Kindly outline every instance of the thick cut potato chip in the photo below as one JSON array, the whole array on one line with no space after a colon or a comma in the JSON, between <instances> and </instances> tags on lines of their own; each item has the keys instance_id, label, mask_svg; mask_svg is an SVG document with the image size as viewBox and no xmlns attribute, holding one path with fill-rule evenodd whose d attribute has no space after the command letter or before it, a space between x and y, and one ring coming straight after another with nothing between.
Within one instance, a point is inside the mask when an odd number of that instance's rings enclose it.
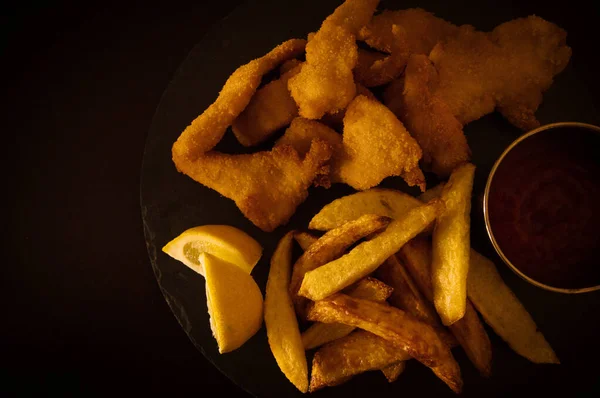
<instances>
[{"instance_id":1,"label":"thick cut potato chip","mask_svg":"<svg viewBox=\"0 0 600 398\"><path fill-rule=\"evenodd\" d=\"M322 323L316 322L304 332L302 334L303 345L306 350L318 347L329 342L345 336L352 332L355 328L352 326L334 323ZM382 282L374 278L368 277L359 281L353 285L345 289L345 293L352 297L380 302L383 302L390 297L394 289Z\"/></svg>"},{"instance_id":2,"label":"thick cut potato chip","mask_svg":"<svg viewBox=\"0 0 600 398\"><path fill-rule=\"evenodd\" d=\"M398 379L399 377L404 371L406 367L406 361L402 361L392 365L390 365L382 369L382 371L389 383L392 383Z\"/></svg>"},{"instance_id":3,"label":"thick cut potato chip","mask_svg":"<svg viewBox=\"0 0 600 398\"><path fill-rule=\"evenodd\" d=\"M437 218L433 236L432 267L432 276L434 299L434 305L444 324L449 325L462 318L465 312L466 305L467 289L466 285L469 266L470 242L470 220L471 198L475 166L471 164L465 164L456 168L442 192L442 199L445 205L445 211Z\"/></svg>"},{"instance_id":4,"label":"thick cut potato chip","mask_svg":"<svg viewBox=\"0 0 600 398\"><path fill-rule=\"evenodd\" d=\"M349 221L356 219L366 214L375 214L396 219L403 217L408 211L423 204L419 200L407 194L400 191L389 189L374 188L366 191L359 192L339 198L324 206L311 220L309 224L310 229L325 231L338 227Z\"/></svg>"},{"instance_id":5,"label":"thick cut potato chip","mask_svg":"<svg viewBox=\"0 0 600 398\"><path fill-rule=\"evenodd\" d=\"M424 192L425 188L425 178L419 166L419 161L422 156L422 151L418 144L392 112L384 105L363 95L359 95L352 100L345 113L343 138L344 152L340 165L340 176L341 180L356 189L361 190L372 188L381 182L384 178L392 176L401 176L409 186L418 185Z\"/></svg>"},{"instance_id":6,"label":"thick cut potato chip","mask_svg":"<svg viewBox=\"0 0 600 398\"><path fill-rule=\"evenodd\" d=\"M297 313L302 317L308 301L303 297L298 296L298 291L306 273L319 267L338 257L351 245L360 239L384 228L389 224L390 219L386 217L374 215L366 215L347 223L338 228L328 232L320 238L298 259L294 265L290 285L290 294L294 303Z\"/></svg>"},{"instance_id":7,"label":"thick cut potato chip","mask_svg":"<svg viewBox=\"0 0 600 398\"><path fill-rule=\"evenodd\" d=\"M303 251L307 251L309 247L318 240L318 237L306 232L295 232L294 234L294 238Z\"/></svg>"},{"instance_id":8,"label":"thick cut potato chip","mask_svg":"<svg viewBox=\"0 0 600 398\"><path fill-rule=\"evenodd\" d=\"M469 297L484 319L502 339L504 339L513 350L524 357L535 363L560 363L558 358L549 344L539 330L528 312L512 291L504 282L492 262L472 249L470 257L470 268L467 284Z\"/></svg>"},{"instance_id":9,"label":"thick cut potato chip","mask_svg":"<svg viewBox=\"0 0 600 398\"><path fill-rule=\"evenodd\" d=\"M433 199L436 199L441 197L445 184L443 181L442 183L440 183L434 187L428 189L418 197L420 201L426 203Z\"/></svg>"},{"instance_id":10,"label":"thick cut potato chip","mask_svg":"<svg viewBox=\"0 0 600 398\"><path fill-rule=\"evenodd\" d=\"M288 90L287 85L289 79L299 73L301 66L299 65L293 69L284 74L278 79L270 82L256 92L247 106L244 110L235 120L232 125L233 132L240 143L245 146L253 146L262 142L271 136L274 132L290 123L298 113L297 105L291 96Z\"/></svg>"},{"instance_id":11,"label":"thick cut potato chip","mask_svg":"<svg viewBox=\"0 0 600 398\"><path fill-rule=\"evenodd\" d=\"M308 369L307 362L296 317L288 290L291 271L291 250L293 230L282 238L277 247L271 260L270 269L267 283L264 310L265 321L269 345L279 367L284 374L300 391L304 392L308 391Z\"/></svg>"},{"instance_id":12,"label":"thick cut potato chip","mask_svg":"<svg viewBox=\"0 0 600 398\"><path fill-rule=\"evenodd\" d=\"M376 271L376 276L394 289L388 300L390 304L407 312L414 316L420 320L434 326L440 337L448 346L452 347L457 344L456 340L453 335L444 328L431 302L424 297L411 277L394 254L384 262Z\"/></svg>"},{"instance_id":13,"label":"thick cut potato chip","mask_svg":"<svg viewBox=\"0 0 600 398\"><path fill-rule=\"evenodd\" d=\"M300 73L288 81L288 86L293 97L298 105L300 116L311 119L319 119L326 113L334 113L345 108L355 96L356 90L352 71L357 61L357 48L355 37L359 30L368 23L377 6L379 0L347 0L325 19L320 28L311 38L306 48L306 61Z\"/></svg>"},{"instance_id":14,"label":"thick cut potato chip","mask_svg":"<svg viewBox=\"0 0 600 398\"><path fill-rule=\"evenodd\" d=\"M397 348L391 343L384 339L371 333L361 330L357 330L347 336L327 344L318 350L313 359L310 386L310 391L313 392L324 387L342 384L353 376L361 373L385 368L393 364L411 359L411 356L404 351Z\"/></svg>"},{"instance_id":15,"label":"thick cut potato chip","mask_svg":"<svg viewBox=\"0 0 600 398\"><path fill-rule=\"evenodd\" d=\"M471 361L482 375L487 377L491 374L492 358L492 347L488 336L477 314L470 301L467 299L465 314L461 319L449 326L449 329L458 341ZM433 302L433 288L431 278L431 245L427 239L421 238L415 238L403 246L398 254L402 260L404 265L424 296L431 302Z\"/></svg>"},{"instance_id":16,"label":"thick cut potato chip","mask_svg":"<svg viewBox=\"0 0 600 398\"><path fill-rule=\"evenodd\" d=\"M435 219L444 206L438 201L433 201L408 211L404 217L391 222L387 228L377 236L372 239L357 246L347 254L316 269L306 273L302 282L299 294L313 300L319 300L339 291L371 273L388 258L400 249L403 245L422 231Z\"/></svg>"},{"instance_id":17,"label":"thick cut potato chip","mask_svg":"<svg viewBox=\"0 0 600 398\"><path fill-rule=\"evenodd\" d=\"M394 255L388 258L376 271L376 276L394 289L390 297L389 302L394 306L410 313L419 319L434 326L441 326L439 318L431 304L422 295L403 266Z\"/></svg>"},{"instance_id":18,"label":"thick cut potato chip","mask_svg":"<svg viewBox=\"0 0 600 398\"><path fill-rule=\"evenodd\" d=\"M260 84L263 76L282 62L295 57L304 51L306 40L293 39L287 41L276 47L264 56L254 60L238 68L227 80L215 102L212 104L185 129L174 144L172 149L173 159L177 166L181 158L194 160L213 148L222 138L226 130L246 107Z\"/></svg>"},{"instance_id":19,"label":"thick cut potato chip","mask_svg":"<svg viewBox=\"0 0 600 398\"><path fill-rule=\"evenodd\" d=\"M455 392L460 392L462 388L462 381L460 369L449 348L440 338L432 326L420 321L406 312L386 304L376 303L372 301L352 298L344 294L338 293L326 299L317 301L311 305L307 315L310 320L325 322L337 322L355 326L384 338L428 367Z\"/></svg>"}]
</instances>

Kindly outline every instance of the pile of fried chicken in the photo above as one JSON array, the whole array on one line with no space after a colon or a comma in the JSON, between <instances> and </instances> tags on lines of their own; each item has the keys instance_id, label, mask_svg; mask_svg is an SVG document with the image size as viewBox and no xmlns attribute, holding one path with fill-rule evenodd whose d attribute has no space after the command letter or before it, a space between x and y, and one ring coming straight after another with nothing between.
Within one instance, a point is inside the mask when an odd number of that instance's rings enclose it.
<instances>
[{"instance_id":1,"label":"pile of fried chicken","mask_svg":"<svg viewBox=\"0 0 600 398\"><path fill-rule=\"evenodd\" d=\"M327 187L334 183L346 183L358 191L377 186L387 176L401 176L408 185L425 189L424 170L445 178L460 164L469 161L471 152L462 129L466 124L497 110L512 124L525 131L539 126L535 113L542 101L542 94L569 62L572 50L566 44L566 31L536 15L504 22L490 32L482 32L469 25L456 26L422 9L386 10L376 14L378 0L346 0L322 24L318 32L308 34L308 40L292 39L281 44L265 55L240 67L229 77L216 100L182 132L172 148L173 160L178 170L200 183L233 200L244 215L259 228L268 232L286 223L307 196L311 184ZM286 128L271 150L245 154L226 154L212 150L230 127L242 146L255 146ZM279 67L279 78L261 86L263 76ZM383 96L379 99L370 91L370 87L383 87Z\"/></svg>"}]
</instances>

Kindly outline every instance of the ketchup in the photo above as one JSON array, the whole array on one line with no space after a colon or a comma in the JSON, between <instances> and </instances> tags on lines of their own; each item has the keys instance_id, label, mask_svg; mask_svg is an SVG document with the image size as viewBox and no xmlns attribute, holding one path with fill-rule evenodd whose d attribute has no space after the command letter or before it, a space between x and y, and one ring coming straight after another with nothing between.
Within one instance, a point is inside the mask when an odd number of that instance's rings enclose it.
<instances>
[{"instance_id":1,"label":"ketchup","mask_svg":"<svg viewBox=\"0 0 600 398\"><path fill-rule=\"evenodd\" d=\"M511 263L529 277L547 285L560 288L582 288L600 285L600 134L582 127L559 127L537 133L518 143L505 157L496 170L491 183L488 200L488 214L491 229L498 246Z\"/></svg>"}]
</instances>

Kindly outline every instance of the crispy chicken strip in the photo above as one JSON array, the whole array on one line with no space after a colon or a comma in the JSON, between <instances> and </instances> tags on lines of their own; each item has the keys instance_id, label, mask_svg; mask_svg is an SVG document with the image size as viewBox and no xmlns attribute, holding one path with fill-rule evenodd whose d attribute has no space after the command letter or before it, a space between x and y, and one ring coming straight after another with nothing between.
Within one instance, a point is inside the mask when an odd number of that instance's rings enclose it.
<instances>
[{"instance_id":1,"label":"crispy chicken strip","mask_svg":"<svg viewBox=\"0 0 600 398\"><path fill-rule=\"evenodd\" d=\"M299 113L295 102L289 93L287 85L289 79L299 73L301 65L297 66L285 73L278 79L272 81L261 88L255 93L250 102L243 112L236 118L232 125L232 129L236 137L241 144L245 146L253 146L262 142L272 135L277 130L289 124L292 120Z\"/></svg>"},{"instance_id":2,"label":"crispy chicken strip","mask_svg":"<svg viewBox=\"0 0 600 398\"><path fill-rule=\"evenodd\" d=\"M386 89L384 96L386 104L406 126L423 150L423 164L424 168L432 171L439 176L448 176L454 168L470 159L470 150L460 122L456 119L447 105L436 93L438 82L437 72L426 55L412 55L409 60L404 77L396 81Z\"/></svg>"},{"instance_id":3,"label":"crispy chicken strip","mask_svg":"<svg viewBox=\"0 0 600 398\"><path fill-rule=\"evenodd\" d=\"M347 0L326 18L318 32L311 38L306 48L306 61L300 73L289 80L288 86L292 96L298 105L300 115L310 119L319 119L326 113L334 113L345 108L354 97L356 93L356 88L352 71L357 61L357 47L355 41L355 36L362 27L368 23L379 1L375 0Z\"/></svg>"},{"instance_id":4,"label":"crispy chicken strip","mask_svg":"<svg viewBox=\"0 0 600 398\"><path fill-rule=\"evenodd\" d=\"M428 54L437 43L442 39L451 36L456 33L457 27L454 25L440 18L436 17L431 13L419 8L414 8L403 10L386 10L379 14L373 17L371 21L359 32L358 38L366 42L372 47L382 52L392 53L394 48L397 44L397 34L394 34L392 27L396 26L402 30L402 35L408 50L408 54Z\"/></svg>"},{"instance_id":5,"label":"crispy chicken strip","mask_svg":"<svg viewBox=\"0 0 600 398\"><path fill-rule=\"evenodd\" d=\"M341 180L356 189L363 190L370 188L378 184L385 178L391 176L401 176L411 186L418 185L424 192L425 188L425 178L418 164L423 153L417 142L412 138L403 125L389 109L379 102L361 95L356 97L348 107L344 119L344 128L343 139L344 151L340 166L340 174Z\"/></svg>"},{"instance_id":6,"label":"crispy chicken strip","mask_svg":"<svg viewBox=\"0 0 600 398\"><path fill-rule=\"evenodd\" d=\"M327 143L317 139L312 142L309 152L302 159L291 146L281 145L269 151L238 155L225 154L214 151L208 152L195 161L185 161L177 163L179 170L198 182L233 200L245 216L262 230L269 232L288 221L298 205L304 201L308 195L307 191L321 167L328 161L331 155L331 149Z\"/></svg>"},{"instance_id":7,"label":"crispy chicken strip","mask_svg":"<svg viewBox=\"0 0 600 398\"><path fill-rule=\"evenodd\" d=\"M462 380L459 367L452 354L449 347L439 338L433 327L419 320L406 312L386 304L377 303L367 300L352 298L344 294L339 293L313 303L309 309L308 319L328 323L334 322L343 323L361 328L387 340L396 347L407 352L411 356L432 369L437 376L442 380L454 391L458 393L462 388Z\"/></svg>"},{"instance_id":8,"label":"crispy chicken strip","mask_svg":"<svg viewBox=\"0 0 600 398\"><path fill-rule=\"evenodd\" d=\"M557 26L537 16L530 16L513 20L500 25L489 33L480 32L469 26L462 26L456 35L439 42L429 55L439 73L439 86L436 93L449 107L451 111L463 125L479 118L497 108L514 125L527 131L540 125L534 114L542 100L542 93L550 87L554 76L564 69L570 58L571 50L566 44L566 32Z\"/></svg>"},{"instance_id":9,"label":"crispy chicken strip","mask_svg":"<svg viewBox=\"0 0 600 398\"><path fill-rule=\"evenodd\" d=\"M312 140L317 138L321 139L329 144L332 150L332 156L327 166L320 173L315 182L316 185L323 186L328 188L332 182L336 182L340 180L339 173L340 159L343 153L342 136L338 133L325 125L315 120L306 119L301 117L294 118L290 125L286 130L283 136L276 142L275 146L284 145L290 145L302 156L309 151Z\"/></svg>"},{"instance_id":10,"label":"crispy chicken strip","mask_svg":"<svg viewBox=\"0 0 600 398\"><path fill-rule=\"evenodd\" d=\"M227 80L215 102L212 104L185 129L174 144L172 150L173 160L177 166L185 159L193 161L214 147L222 138L226 130L241 112L245 109L261 82L262 76L284 61L295 57L304 51L306 40L293 39L287 41L276 47L264 56L254 60L238 68Z\"/></svg>"}]
</instances>

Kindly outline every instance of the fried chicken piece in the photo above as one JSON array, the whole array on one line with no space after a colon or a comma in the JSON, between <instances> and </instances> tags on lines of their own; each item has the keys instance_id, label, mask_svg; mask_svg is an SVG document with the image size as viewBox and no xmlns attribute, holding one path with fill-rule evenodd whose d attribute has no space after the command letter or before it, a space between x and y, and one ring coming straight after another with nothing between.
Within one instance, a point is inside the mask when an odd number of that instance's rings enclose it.
<instances>
[{"instance_id":1,"label":"fried chicken piece","mask_svg":"<svg viewBox=\"0 0 600 398\"><path fill-rule=\"evenodd\" d=\"M358 38L373 48L390 55L386 56L379 53L370 52L365 50L359 51L359 57L355 72L355 78L367 87L371 87L386 84L400 76L404 70L410 54L428 54L438 41L456 33L458 27L419 8L394 11L385 10L381 14L374 16L370 22L360 30Z\"/></svg>"},{"instance_id":2,"label":"fried chicken piece","mask_svg":"<svg viewBox=\"0 0 600 398\"><path fill-rule=\"evenodd\" d=\"M333 14L326 18L318 32L311 38L306 48L306 61L302 68L300 73L289 80L288 84L291 94L298 106L300 116L311 119L319 119L326 113L334 113L346 107L356 94L356 89L352 71L357 61L357 47L355 41L355 36L362 27L367 24L376 8L379 0L347 0L336 9Z\"/></svg>"},{"instance_id":3,"label":"fried chicken piece","mask_svg":"<svg viewBox=\"0 0 600 398\"><path fill-rule=\"evenodd\" d=\"M298 108L288 89L288 80L300 72L301 63L285 73L278 79L271 81L256 92L248 105L244 110L235 120L232 125L232 129L236 137L241 144L245 146L253 146L262 142L272 135L274 132L290 123L292 119L298 115Z\"/></svg>"},{"instance_id":4,"label":"fried chicken piece","mask_svg":"<svg viewBox=\"0 0 600 398\"><path fill-rule=\"evenodd\" d=\"M306 40L292 39L281 44L262 57L254 60L236 69L226 82L215 102L212 104L185 129L174 144L172 150L175 163L184 158L194 160L213 148L222 138L226 130L240 113L245 109L261 82L262 76L282 62L295 57L304 51Z\"/></svg>"},{"instance_id":5,"label":"fried chicken piece","mask_svg":"<svg viewBox=\"0 0 600 398\"><path fill-rule=\"evenodd\" d=\"M403 125L386 106L375 100L359 95L352 102L346 110L344 121L343 143L344 149L340 163L340 179L357 190L364 190L379 184L383 179L389 176L401 176L411 186L418 185L424 192L425 188L425 179L418 165L422 152L417 142L412 138Z\"/></svg>"},{"instance_id":6,"label":"fried chicken piece","mask_svg":"<svg viewBox=\"0 0 600 398\"><path fill-rule=\"evenodd\" d=\"M489 33L478 32L471 26L462 26L456 35L437 44L429 55L439 73L439 85L435 93L449 106L451 111L463 125L479 118L497 108L512 124L524 130L530 130L540 125L534 114L542 100L542 93L550 87L554 76L563 70L570 58L571 50L566 44L566 32L557 26L536 16L512 20L500 25Z\"/></svg>"},{"instance_id":7,"label":"fried chicken piece","mask_svg":"<svg viewBox=\"0 0 600 398\"><path fill-rule=\"evenodd\" d=\"M385 56L378 53L369 52L365 50L360 50L358 54L358 62L354 72L356 80L367 87L373 87L387 84L402 74L406 65L410 52L405 32L403 28L395 24L389 27L391 38L391 42L389 46L385 42L385 37L378 36L369 29L362 29L363 34L361 38L374 48L382 48L389 49L389 55Z\"/></svg>"},{"instance_id":8,"label":"fried chicken piece","mask_svg":"<svg viewBox=\"0 0 600 398\"><path fill-rule=\"evenodd\" d=\"M321 167L328 161L331 155L331 149L326 142L317 139L312 141L310 148L302 159L290 145L280 145L271 150L249 154L233 155L210 151L194 161L185 161L177 164L178 169L200 183L235 201L238 207L247 218L264 231L269 232L288 221L298 205L304 201L308 195L307 191Z\"/></svg>"},{"instance_id":9,"label":"fried chicken piece","mask_svg":"<svg viewBox=\"0 0 600 398\"><path fill-rule=\"evenodd\" d=\"M275 146L286 145L290 145L297 151L300 156L304 156L310 149L312 141L318 138L328 143L332 151L332 153L329 164L320 169L315 180L315 185L329 188L332 182L336 182L340 180L339 175L339 169L340 157L343 153L342 136L338 133L318 121L297 117L292 122L285 132L283 136L276 142Z\"/></svg>"},{"instance_id":10,"label":"fried chicken piece","mask_svg":"<svg viewBox=\"0 0 600 398\"><path fill-rule=\"evenodd\" d=\"M470 150L460 122L456 119L447 105L436 93L436 89L439 83L437 72L426 55L411 55L403 78L398 80L388 87L384 95L385 104L392 110L405 125L419 144L423 152L423 167L442 177L448 176L454 168L470 159Z\"/></svg>"},{"instance_id":11,"label":"fried chicken piece","mask_svg":"<svg viewBox=\"0 0 600 398\"><path fill-rule=\"evenodd\" d=\"M373 17L371 21L360 31L358 38L366 42L372 47L382 52L392 53L398 34L393 32L392 27L395 25L401 29L408 48L409 54L428 54L440 40L455 34L458 28L454 25L438 17L431 13L419 8L414 8L398 11L386 10Z\"/></svg>"},{"instance_id":12,"label":"fried chicken piece","mask_svg":"<svg viewBox=\"0 0 600 398\"><path fill-rule=\"evenodd\" d=\"M279 69L280 77L304 62L300 60L295 58L292 58L282 63Z\"/></svg>"},{"instance_id":13,"label":"fried chicken piece","mask_svg":"<svg viewBox=\"0 0 600 398\"><path fill-rule=\"evenodd\" d=\"M344 109L332 114L328 113L323 116L320 121L330 127L339 132L343 132L343 119L345 115L345 109ZM356 83L356 95L363 95L373 100L377 100L376 96L367 88L360 83Z\"/></svg>"}]
</instances>

